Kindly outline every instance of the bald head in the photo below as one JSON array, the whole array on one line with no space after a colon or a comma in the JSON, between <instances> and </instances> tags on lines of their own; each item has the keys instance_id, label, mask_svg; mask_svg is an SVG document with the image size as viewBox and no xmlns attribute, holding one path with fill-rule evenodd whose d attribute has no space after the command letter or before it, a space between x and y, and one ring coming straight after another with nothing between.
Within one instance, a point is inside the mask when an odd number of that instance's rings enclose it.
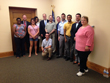
<instances>
[{"instance_id":1,"label":"bald head","mask_svg":"<svg viewBox=\"0 0 110 83\"><path fill-rule=\"evenodd\" d=\"M26 15L23 15L23 21L26 21L27 19Z\"/></svg>"},{"instance_id":2,"label":"bald head","mask_svg":"<svg viewBox=\"0 0 110 83\"><path fill-rule=\"evenodd\" d=\"M44 12L43 17L43 19L46 20L47 16Z\"/></svg>"},{"instance_id":3,"label":"bald head","mask_svg":"<svg viewBox=\"0 0 110 83\"><path fill-rule=\"evenodd\" d=\"M53 20L53 19L52 15L49 15L49 21L52 22Z\"/></svg>"}]
</instances>

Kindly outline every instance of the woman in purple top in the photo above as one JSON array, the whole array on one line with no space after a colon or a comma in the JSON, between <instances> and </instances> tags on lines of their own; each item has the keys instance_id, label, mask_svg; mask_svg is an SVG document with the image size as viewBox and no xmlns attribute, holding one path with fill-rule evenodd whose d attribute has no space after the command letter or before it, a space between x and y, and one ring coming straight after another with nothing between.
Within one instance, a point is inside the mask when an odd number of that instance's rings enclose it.
<instances>
[{"instance_id":1,"label":"woman in purple top","mask_svg":"<svg viewBox=\"0 0 110 83\"><path fill-rule=\"evenodd\" d=\"M31 55L33 44L34 42L35 51L35 55L39 55L37 53L37 44L39 31L39 27L35 24L35 21L33 17L31 20L31 25L28 26L28 32L30 36L29 35L30 39L30 44L29 57L31 57Z\"/></svg>"},{"instance_id":2,"label":"woman in purple top","mask_svg":"<svg viewBox=\"0 0 110 83\"><path fill-rule=\"evenodd\" d=\"M24 44L25 42L25 38L24 38L26 34L26 29L25 25L21 24L21 19L19 18L16 19L17 22L18 23L13 25L14 38L16 46L16 57L19 58L21 56L19 55L25 56L25 48ZM21 52L20 50L21 48Z\"/></svg>"}]
</instances>

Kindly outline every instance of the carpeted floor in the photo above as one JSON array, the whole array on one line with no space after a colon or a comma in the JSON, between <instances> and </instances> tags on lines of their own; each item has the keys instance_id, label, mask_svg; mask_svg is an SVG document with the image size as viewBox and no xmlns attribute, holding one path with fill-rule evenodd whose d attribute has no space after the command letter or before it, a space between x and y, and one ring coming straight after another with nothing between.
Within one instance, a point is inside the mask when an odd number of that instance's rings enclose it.
<instances>
[{"instance_id":1,"label":"carpeted floor","mask_svg":"<svg viewBox=\"0 0 110 83\"><path fill-rule=\"evenodd\" d=\"M85 75L81 77L77 77L76 74L78 71L79 67L77 65L73 65L72 62L68 61L66 61L62 58L56 59L58 58L53 57L53 59L49 61L48 61L45 59L43 60L40 52L38 56L33 55L31 58L28 58L28 54L26 57L22 57L19 59L15 58L15 56L11 57L4 58L0 58L0 83L110 83L110 78L105 78L100 74L92 70L89 70L89 72L85 74Z\"/></svg>"}]
</instances>

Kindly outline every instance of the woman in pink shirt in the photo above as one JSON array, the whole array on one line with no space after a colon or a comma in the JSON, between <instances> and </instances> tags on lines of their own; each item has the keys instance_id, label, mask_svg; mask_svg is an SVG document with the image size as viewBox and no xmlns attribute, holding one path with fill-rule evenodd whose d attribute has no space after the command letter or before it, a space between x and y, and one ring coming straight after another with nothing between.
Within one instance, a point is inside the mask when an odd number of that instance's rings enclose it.
<instances>
[{"instance_id":1,"label":"woman in pink shirt","mask_svg":"<svg viewBox=\"0 0 110 83\"><path fill-rule=\"evenodd\" d=\"M75 47L78 53L78 55L80 58L80 70L77 74L77 76L81 76L86 72L88 72L88 69L86 65L87 60L88 56L91 52L92 50L93 52L94 42L94 30L88 23L88 18L89 17L83 16L81 20L82 26L82 28L81 26L75 35L76 46Z\"/></svg>"},{"instance_id":2,"label":"woman in pink shirt","mask_svg":"<svg viewBox=\"0 0 110 83\"><path fill-rule=\"evenodd\" d=\"M29 57L31 57L31 55L33 44L34 42L35 51L35 55L39 55L37 53L37 44L39 31L39 28L36 24L35 26L35 21L33 17L31 20L31 25L28 26L28 31L30 39L30 46L29 53Z\"/></svg>"}]
</instances>

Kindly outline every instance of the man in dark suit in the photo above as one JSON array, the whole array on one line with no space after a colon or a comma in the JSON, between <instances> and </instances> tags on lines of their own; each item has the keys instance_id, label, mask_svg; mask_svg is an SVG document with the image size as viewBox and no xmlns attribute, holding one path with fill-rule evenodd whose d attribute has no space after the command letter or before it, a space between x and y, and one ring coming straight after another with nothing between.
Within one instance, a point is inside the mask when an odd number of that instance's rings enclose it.
<instances>
[{"instance_id":1,"label":"man in dark suit","mask_svg":"<svg viewBox=\"0 0 110 83\"><path fill-rule=\"evenodd\" d=\"M46 14L43 14L43 20L40 21L40 35L43 41L44 38L45 40L45 32L46 34L45 29L45 25L50 21L46 19L48 18L47 17Z\"/></svg>"},{"instance_id":2,"label":"man in dark suit","mask_svg":"<svg viewBox=\"0 0 110 83\"><path fill-rule=\"evenodd\" d=\"M73 45L71 50L72 50L72 53L71 53L71 60L70 61L73 62L73 55L75 55L75 61L74 61L74 64L78 63L78 66L80 64L80 60L79 57L77 56L77 53L75 49L75 40L74 41L75 34L82 25L81 23L81 14L79 13L76 14L76 23L73 24L71 29L71 37L72 37ZM73 54L74 53L74 54Z\"/></svg>"},{"instance_id":3,"label":"man in dark suit","mask_svg":"<svg viewBox=\"0 0 110 83\"><path fill-rule=\"evenodd\" d=\"M26 15L23 15L23 21L20 22L26 26L26 34L25 39L27 50L28 54L29 52L29 47L30 45L29 40L28 27L30 24L27 20L27 19Z\"/></svg>"},{"instance_id":4,"label":"man in dark suit","mask_svg":"<svg viewBox=\"0 0 110 83\"><path fill-rule=\"evenodd\" d=\"M61 20L59 15L58 17L57 15L57 22L58 22L56 26L56 34L55 32L56 40L56 53L58 59L59 53L59 47L58 34L58 27Z\"/></svg>"}]
</instances>

